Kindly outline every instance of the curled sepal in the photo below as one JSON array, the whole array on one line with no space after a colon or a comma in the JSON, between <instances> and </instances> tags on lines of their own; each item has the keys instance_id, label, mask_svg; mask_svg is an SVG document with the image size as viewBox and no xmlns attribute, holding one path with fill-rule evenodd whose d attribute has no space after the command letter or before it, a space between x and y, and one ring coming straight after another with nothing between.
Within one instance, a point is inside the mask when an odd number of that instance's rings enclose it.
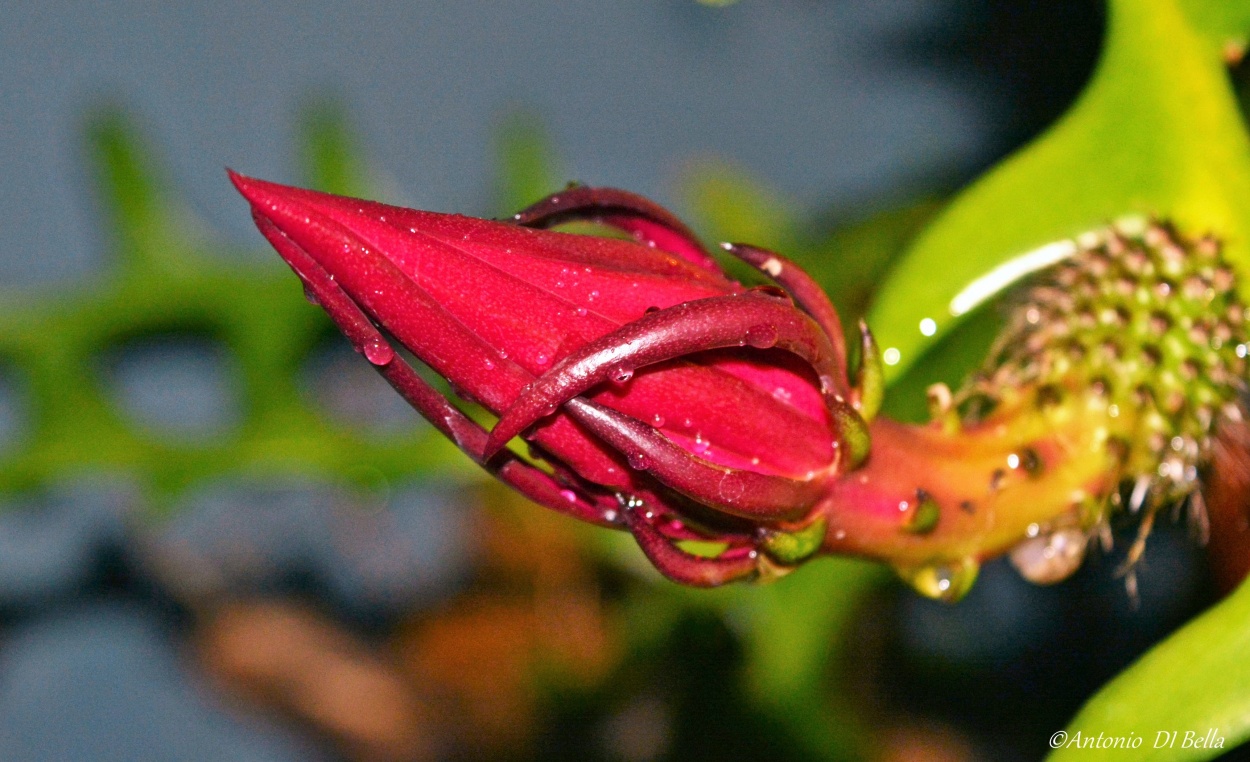
<instances>
[{"instance_id":1,"label":"curled sepal","mask_svg":"<svg viewBox=\"0 0 1250 762\"><path fill-rule=\"evenodd\" d=\"M834 360L844 370L847 364L844 332L837 312L823 289L797 264L783 256L769 250L741 243L724 243L720 246L727 252L754 267L784 289L801 309L808 313L826 333L834 350ZM840 375L837 383L843 383Z\"/></svg>"},{"instance_id":2,"label":"curled sepal","mask_svg":"<svg viewBox=\"0 0 1250 762\"><path fill-rule=\"evenodd\" d=\"M668 210L640 195L617 189L575 185L541 200L514 215L513 222L527 227L546 228L574 221L591 221L619 229L639 241L676 255L707 270L720 274L720 269L691 230Z\"/></svg>"},{"instance_id":3,"label":"curled sepal","mask_svg":"<svg viewBox=\"0 0 1250 762\"><path fill-rule=\"evenodd\" d=\"M866 322L861 319L859 325L861 340L859 365L856 374L856 401L860 416L869 423L874 419L879 411L884 398L885 377L882 359L879 347Z\"/></svg>"},{"instance_id":4,"label":"curled sepal","mask_svg":"<svg viewBox=\"0 0 1250 762\"><path fill-rule=\"evenodd\" d=\"M735 554L726 554L713 558L697 556L677 547L651 524L647 512L641 508L628 508L624 514L624 521L642 550L658 571L674 582L697 587L714 587L753 577L757 574L757 552L753 550L737 549Z\"/></svg>"},{"instance_id":5,"label":"curled sepal","mask_svg":"<svg viewBox=\"0 0 1250 762\"><path fill-rule=\"evenodd\" d=\"M637 369L697 352L718 348L750 345L759 348L775 348L791 352L810 364L825 385L842 374L834 363L829 342L817 326L784 299L753 292L696 300L648 314L574 350L525 389L502 414L487 443L487 457L501 449L508 441L570 399L615 376L631 376Z\"/></svg>"},{"instance_id":6,"label":"curled sepal","mask_svg":"<svg viewBox=\"0 0 1250 762\"><path fill-rule=\"evenodd\" d=\"M825 537L828 522L824 516L820 516L807 526L793 530L780 530L772 531L766 530L761 545L766 554L779 563L790 566L798 564L815 554L819 549Z\"/></svg>"},{"instance_id":7,"label":"curled sepal","mask_svg":"<svg viewBox=\"0 0 1250 762\"><path fill-rule=\"evenodd\" d=\"M646 471L668 487L698 502L729 514L753 520L772 521L795 520L804 515L821 495L825 480L814 474L812 479L801 480L720 466L696 457L644 422L579 397L566 403L566 409L573 418L611 446L624 454L633 468Z\"/></svg>"}]
</instances>

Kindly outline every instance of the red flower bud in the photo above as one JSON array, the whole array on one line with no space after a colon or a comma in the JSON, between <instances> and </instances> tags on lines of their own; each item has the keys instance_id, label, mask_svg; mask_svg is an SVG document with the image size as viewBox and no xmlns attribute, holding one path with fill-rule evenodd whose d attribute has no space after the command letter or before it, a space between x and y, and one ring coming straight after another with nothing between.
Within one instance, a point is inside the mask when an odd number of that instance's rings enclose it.
<instances>
[{"instance_id":1,"label":"red flower bud","mask_svg":"<svg viewBox=\"0 0 1250 762\"><path fill-rule=\"evenodd\" d=\"M750 539L754 522L800 521L810 514L826 482L843 469L863 427L850 405L840 326L824 295L798 272L776 279L807 307L806 313L777 287L749 289L727 278L683 225L653 203L618 190L571 188L504 222L417 211L278 185L231 174L236 187L250 201L258 227L367 358L422 412L469 453L536 499L589 520L630 525L652 555L666 553L669 540L715 532ZM480 404L501 418L494 432L485 437L445 399L435 399L375 325L448 380L459 396ZM635 240L574 235L538 229L570 218L594 219L630 234ZM557 469L554 479L501 447L520 433ZM741 255L775 275L790 263L748 248ZM754 545L748 544L732 565L733 573L753 567ZM645 503L636 522L625 509Z\"/></svg>"}]
</instances>

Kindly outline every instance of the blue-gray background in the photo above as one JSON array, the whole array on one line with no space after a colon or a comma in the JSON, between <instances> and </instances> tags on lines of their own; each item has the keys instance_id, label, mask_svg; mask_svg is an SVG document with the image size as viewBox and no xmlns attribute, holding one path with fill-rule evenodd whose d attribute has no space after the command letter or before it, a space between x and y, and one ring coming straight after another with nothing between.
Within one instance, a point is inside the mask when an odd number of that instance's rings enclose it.
<instances>
[{"instance_id":1,"label":"blue-gray background","mask_svg":"<svg viewBox=\"0 0 1250 762\"><path fill-rule=\"evenodd\" d=\"M108 3L0 2L0 233L0 279L9 284L91 272L102 248L86 193L78 137L83 110L105 98L119 99L138 114L192 204L213 226L243 241L256 237L221 171L227 165L264 178L293 180L291 130L300 103L314 93L344 96L374 161L392 175L407 203L443 211L479 211L487 191L491 130L511 108L526 107L546 119L575 179L617 185L671 201L670 185L685 162L707 154L731 159L806 206L861 207L910 183L966 176L1001 152L1042 119L1077 86L1080 74L1053 76L1089 64L1079 42L1097 38L1093 11L1070 12L1093 3L1060 3L1044 12L1022 10L1026 3L992 4L923 0L877 2L747 1L722 9L687 1L601 2L494 0L396 0L363 3L267 2L164 3L123 0Z\"/></svg>"}]
</instances>

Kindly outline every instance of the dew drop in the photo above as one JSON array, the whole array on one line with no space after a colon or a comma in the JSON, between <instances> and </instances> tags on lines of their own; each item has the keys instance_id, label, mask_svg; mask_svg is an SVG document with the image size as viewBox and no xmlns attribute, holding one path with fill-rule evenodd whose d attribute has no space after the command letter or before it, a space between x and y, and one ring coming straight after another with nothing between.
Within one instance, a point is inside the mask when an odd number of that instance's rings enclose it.
<instances>
[{"instance_id":1,"label":"dew drop","mask_svg":"<svg viewBox=\"0 0 1250 762\"><path fill-rule=\"evenodd\" d=\"M547 354L540 353L535 357L535 361L537 365L545 367L550 363L550 358Z\"/></svg>"},{"instance_id":2,"label":"dew drop","mask_svg":"<svg viewBox=\"0 0 1250 762\"><path fill-rule=\"evenodd\" d=\"M745 491L745 479L740 475L732 473L726 473L722 477L718 485L718 494L721 499L727 502L733 502L742 496Z\"/></svg>"},{"instance_id":3,"label":"dew drop","mask_svg":"<svg viewBox=\"0 0 1250 762\"><path fill-rule=\"evenodd\" d=\"M387 365L394 359L395 355L394 351L387 342L381 339L375 339L366 343L363 348L363 353L370 363L379 366Z\"/></svg>"},{"instance_id":4,"label":"dew drop","mask_svg":"<svg viewBox=\"0 0 1250 762\"><path fill-rule=\"evenodd\" d=\"M308 283L305 282L303 289L305 298L311 305L320 306L320 301Z\"/></svg>"},{"instance_id":5,"label":"dew drop","mask_svg":"<svg viewBox=\"0 0 1250 762\"><path fill-rule=\"evenodd\" d=\"M700 433L696 433L696 435L693 447L694 452L699 455L705 455L711 450L710 445L708 441L702 438L701 431Z\"/></svg>"},{"instance_id":6,"label":"dew drop","mask_svg":"<svg viewBox=\"0 0 1250 762\"><path fill-rule=\"evenodd\" d=\"M906 532L918 535L928 534L935 529L940 519L941 511L937 503L923 490L917 490L915 501L900 501L898 508L902 514L901 529Z\"/></svg>"},{"instance_id":7,"label":"dew drop","mask_svg":"<svg viewBox=\"0 0 1250 762\"><path fill-rule=\"evenodd\" d=\"M653 423L654 427L658 428L662 427L665 423L665 418L659 414L655 414L653 418Z\"/></svg>"},{"instance_id":8,"label":"dew drop","mask_svg":"<svg viewBox=\"0 0 1250 762\"><path fill-rule=\"evenodd\" d=\"M584 317L588 315L588 310L584 307L580 307L575 310L578 317Z\"/></svg>"},{"instance_id":9,"label":"dew drop","mask_svg":"<svg viewBox=\"0 0 1250 762\"><path fill-rule=\"evenodd\" d=\"M776 345L779 337L777 329L773 326L767 325L759 325L751 328L747 331L745 337L747 344L753 347L763 349L770 348Z\"/></svg>"},{"instance_id":10,"label":"dew drop","mask_svg":"<svg viewBox=\"0 0 1250 762\"><path fill-rule=\"evenodd\" d=\"M646 470L650 465L645 455L641 453L631 453L626 457L631 468L635 470Z\"/></svg>"},{"instance_id":11,"label":"dew drop","mask_svg":"<svg viewBox=\"0 0 1250 762\"><path fill-rule=\"evenodd\" d=\"M484 366L486 370L492 370L496 367L494 362L487 358L484 362Z\"/></svg>"},{"instance_id":12,"label":"dew drop","mask_svg":"<svg viewBox=\"0 0 1250 762\"><path fill-rule=\"evenodd\" d=\"M632 379L634 372L632 369L626 368L619 368L612 372L612 379L615 383L620 384L626 383Z\"/></svg>"},{"instance_id":13,"label":"dew drop","mask_svg":"<svg viewBox=\"0 0 1250 762\"><path fill-rule=\"evenodd\" d=\"M921 595L932 599L950 603L960 600L971 588L979 572L979 565L975 559L965 558L957 560L914 567L895 567L899 576Z\"/></svg>"},{"instance_id":14,"label":"dew drop","mask_svg":"<svg viewBox=\"0 0 1250 762\"><path fill-rule=\"evenodd\" d=\"M783 265L776 257L769 257L760 265L760 269L775 279L783 273Z\"/></svg>"},{"instance_id":15,"label":"dew drop","mask_svg":"<svg viewBox=\"0 0 1250 762\"><path fill-rule=\"evenodd\" d=\"M577 499L577 495L571 490L565 489L560 491L560 496L567 501L571 503L575 503Z\"/></svg>"},{"instance_id":16,"label":"dew drop","mask_svg":"<svg viewBox=\"0 0 1250 762\"><path fill-rule=\"evenodd\" d=\"M1011 563L1025 580L1040 585L1054 584L1071 576L1081 565L1088 545L1087 536L1078 529L1068 528L1026 539L1017 545L1010 553Z\"/></svg>"}]
</instances>

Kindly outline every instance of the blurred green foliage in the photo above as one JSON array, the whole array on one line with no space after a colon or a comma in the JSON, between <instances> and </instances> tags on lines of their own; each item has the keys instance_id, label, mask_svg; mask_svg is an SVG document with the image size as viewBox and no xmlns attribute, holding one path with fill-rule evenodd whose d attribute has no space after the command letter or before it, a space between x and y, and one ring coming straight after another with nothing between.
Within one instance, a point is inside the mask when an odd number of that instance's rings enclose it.
<instances>
[{"instance_id":1,"label":"blurred green foliage","mask_svg":"<svg viewBox=\"0 0 1250 762\"><path fill-rule=\"evenodd\" d=\"M108 234L112 267L85 282L0 293L0 359L15 377L25 409L23 436L0 457L0 491L39 487L76 473L115 468L132 475L149 490L153 505L163 506L188 486L223 475L305 474L363 484L400 477L431 467L471 474L453 446L426 426L382 438L333 421L314 405L299 380L310 351L333 332L328 320L304 301L298 285L277 259L259 265L215 241L181 204L137 129L122 111L110 107L92 114L86 129L88 152ZM228 350L244 417L237 427L216 436L196 440L148 430L122 412L105 378L104 357L130 341L171 334L196 336L219 342ZM306 177L315 186L349 192L366 188L366 176L341 115L326 103L306 112L300 138Z\"/></svg>"}]
</instances>

